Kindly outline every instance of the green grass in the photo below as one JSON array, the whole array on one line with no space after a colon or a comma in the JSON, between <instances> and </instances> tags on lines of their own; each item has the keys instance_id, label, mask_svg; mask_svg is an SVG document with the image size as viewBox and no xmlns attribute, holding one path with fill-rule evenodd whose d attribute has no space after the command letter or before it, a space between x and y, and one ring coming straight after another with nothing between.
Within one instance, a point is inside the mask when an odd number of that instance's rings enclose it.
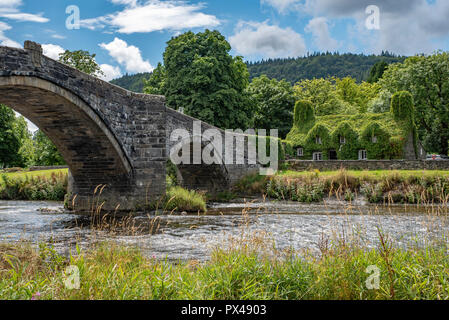
<instances>
[{"instance_id":1,"label":"green grass","mask_svg":"<svg viewBox=\"0 0 449 320\"><path fill-rule=\"evenodd\" d=\"M347 174L356 177L379 178L392 176L399 175L405 179L411 177L449 177L449 171L435 170L377 170L371 171L365 170L361 171L353 170L346 170ZM314 171L296 171L289 170L278 173L278 176L289 177L293 178L297 177L301 177L313 175L317 175L320 177L328 177L337 175L341 171L324 171L322 172L318 170Z\"/></svg>"},{"instance_id":2,"label":"green grass","mask_svg":"<svg viewBox=\"0 0 449 320\"><path fill-rule=\"evenodd\" d=\"M348 171L344 170L321 172L317 170L304 172L288 171L283 171L272 177L250 176L240 181L236 188L240 191L258 195L264 194L273 199L282 200L289 200L308 203L321 201L326 197L334 196L347 201L352 201L359 195L364 196L370 203L379 203L392 204L397 203L422 204L441 203L445 204L449 203L449 171L426 171L398 170L388 171L384 170L372 171Z\"/></svg>"},{"instance_id":3,"label":"green grass","mask_svg":"<svg viewBox=\"0 0 449 320\"><path fill-rule=\"evenodd\" d=\"M0 245L0 299L7 300L38 298L44 300L48 299L69 300L206 300L329 300L442 299L449 299L449 258L446 247L431 247L420 250L404 250L389 248L388 244L377 249L350 248L342 244L333 247L318 257L306 254L300 256L286 255L275 258L259 252L248 245L232 249L217 249L213 254L211 260L205 263L194 261L174 264L145 257L138 249L129 248L106 242L85 252L76 252L67 259L60 256L49 247L43 246L38 251L26 245ZM80 290L70 290L65 287L64 271L68 265L76 266L80 272ZM370 266L376 266L380 272L380 288L368 290L366 283L370 274L365 271Z\"/></svg>"},{"instance_id":4,"label":"green grass","mask_svg":"<svg viewBox=\"0 0 449 320\"><path fill-rule=\"evenodd\" d=\"M60 174L67 175L68 173L68 169L57 169L55 170L33 171L25 171L10 173L2 173L0 170L0 176L3 175L12 180L21 179L19 180L24 180L28 178L33 178L40 177L51 178L53 174L54 175L58 175ZM4 184L3 180L0 180L0 185L1 187L3 183Z\"/></svg>"},{"instance_id":5,"label":"green grass","mask_svg":"<svg viewBox=\"0 0 449 320\"><path fill-rule=\"evenodd\" d=\"M207 212L206 200L204 196L194 191L187 190L183 188L179 187L171 187L168 191L163 203L162 209L169 211L175 211L182 212L180 211L193 212Z\"/></svg>"},{"instance_id":6,"label":"green grass","mask_svg":"<svg viewBox=\"0 0 449 320\"><path fill-rule=\"evenodd\" d=\"M68 180L67 170L48 170L50 171L34 172L24 172L1 174L0 177L0 200L38 200L63 201L64 197L67 192Z\"/></svg>"}]
</instances>

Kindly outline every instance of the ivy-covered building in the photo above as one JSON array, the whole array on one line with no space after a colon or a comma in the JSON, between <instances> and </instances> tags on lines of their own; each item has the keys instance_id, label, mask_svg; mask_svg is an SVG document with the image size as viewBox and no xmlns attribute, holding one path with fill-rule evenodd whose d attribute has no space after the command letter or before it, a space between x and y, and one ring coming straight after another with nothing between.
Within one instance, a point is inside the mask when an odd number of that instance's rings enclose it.
<instances>
[{"instance_id":1,"label":"ivy-covered building","mask_svg":"<svg viewBox=\"0 0 449 320\"><path fill-rule=\"evenodd\" d=\"M414 109L412 96L407 92L399 92L393 96L391 112L379 114L367 113L362 113L351 115L346 114L319 116L315 116L313 105L307 101L298 101L295 106L294 125L286 140L292 148L296 158L303 160L381 160L398 159L413 160L426 158L426 152L418 138L414 117Z\"/></svg>"}]
</instances>

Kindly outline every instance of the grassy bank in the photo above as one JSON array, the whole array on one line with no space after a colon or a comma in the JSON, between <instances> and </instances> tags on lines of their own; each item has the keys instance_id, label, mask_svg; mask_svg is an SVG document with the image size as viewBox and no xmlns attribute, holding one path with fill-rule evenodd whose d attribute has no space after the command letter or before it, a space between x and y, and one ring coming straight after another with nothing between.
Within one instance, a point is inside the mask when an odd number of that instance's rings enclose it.
<instances>
[{"instance_id":1,"label":"grassy bank","mask_svg":"<svg viewBox=\"0 0 449 320\"><path fill-rule=\"evenodd\" d=\"M371 203L385 203L389 204L398 203L420 204L433 203L447 203L449 199L449 171L348 171L344 170L327 172L316 171L304 172L284 171L273 177L251 176L244 179L237 185L238 192L244 192L252 194L265 194L273 199L284 200L290 200L309 203L321 201L327 197L335 196L341 200L351 201L362 195Z\"/></svg>"},{"instance_id":2,"label":"grassy bank","mask_svg":"<svg viewBox=\"0 0 449 320\"><path fill-rule=\"evenodd\" d=\"M384 238L384 245L372 250L346 246L341 243L326 249L319 258L305 254L300 257L286 254L281 258L262 253L251 246L243 245L238 248L217 250L213 254L211 260L203 264L194 261L176 264L146 258L137 250L111 244L102 244L86 252L78 252L67 258L61 257L49 247L41 246L40 250L33 249L27 245L0 245L0 299L83 299L87 300L102 299L159 299L163 300L180 299L279 299L283 300L316 299L449 299L449 259L446 249L429 248L421 250L401 250L393 248ZM64 271L69 265L78 267L80 274L80 290L70 290L65 287ZM380 281L378 289L369 289L366 284L370 274L367 270L371 266L376 266L380 272Z\"/></svg>"},{"instance_id":3,"label":"grassy bank","mask_svg":"<svg viewBox=\"0 0 449 320\"><path fill-rule=\"evenodd\" d=\"M0 173L0 200L31 200L54 201L64 201L64 197L67 192L68 178L68 169L57 170L53 170L29 172L23 171L8 173ZM193 191L186 190L180 187L169 185L166 196L151 205L151 209L167 212L177 211L198 212L207 212L205 196Z\"/></svg>"},{"instance_id":4,"label":"grassy bank","mask_svg":"<svg viewBox=\"0 0 449 320\"><path fill-rule=\"evenodd\" d=\"M67 192L68 178L67 169L63 170L54 170L30 172L24 172L6 173L0 174L0 200L38 200L59 201L63 201L64 197Z\"/></svg>"}]
</instances>

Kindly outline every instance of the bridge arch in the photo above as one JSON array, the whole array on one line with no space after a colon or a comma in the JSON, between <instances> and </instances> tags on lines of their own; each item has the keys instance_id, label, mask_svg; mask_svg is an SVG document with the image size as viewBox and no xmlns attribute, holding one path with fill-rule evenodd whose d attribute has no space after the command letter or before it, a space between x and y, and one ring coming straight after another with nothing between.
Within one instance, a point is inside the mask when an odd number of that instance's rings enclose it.
<instances>
[{"instance_id":1,"label":"bridge arch","mask_svg":"<svg viewBox=\"0 0 449 320\"><path fill-rule=\"evenodd\" d=\"M92 193L92 186L101 184L127 181L132 169L130 162L113 133L107 127L95 111L80 98L64 88L46 80L31 76L9 76L0 78L0 103L5 104L23 115L37 125L49 138L56 146L68 164L71 174L71 193L78 194Z\"/></svg>"},{"instance_id":2,"label":"bridge arch","mask_svg":"<svg viewBox=\"0 0 449 320\"><path fill-rule=\"evenodd\" d=\"M178 182L184 187L191 190L208 191L206 192L213 193L223 191L229 188L230 184L229 179L229 173L223 158L223 151L219 151L222 146L218 146L214 140L204 139L204 136L192 136L177 142L176 145L168 149L171 151L170 158L173 159L173 154L178 153L178 156L182 156L183 147L189 150L190 158L188 163L175 164L178 175ZM201 159L201 164L195 164L194 159L194 143L201 147L201 156L205 150L211 154L213 153L211 164L205 164L203 159Z\"/></svg>"}]
</instances>

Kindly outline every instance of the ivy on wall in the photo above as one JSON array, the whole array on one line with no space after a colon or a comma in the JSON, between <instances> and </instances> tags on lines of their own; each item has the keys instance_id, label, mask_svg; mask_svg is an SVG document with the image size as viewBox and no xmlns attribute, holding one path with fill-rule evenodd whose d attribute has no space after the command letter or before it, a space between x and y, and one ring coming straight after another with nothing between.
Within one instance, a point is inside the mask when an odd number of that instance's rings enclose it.
<instances>
[{"instance_id":1,"label":"ivy on wall","mask_svg":"<svg viewBox=\"0 0 449 320\"><path fill-rule=\"evenodd\" d=\"M331 115L316 117L311 103L307 101L298 101L295 106L294 126L284 142L285 154L304 160L311 160L314 152L322 152L323 160L329 159L329 151L335 150L339 160L358 160L360 150L366 150L369 160L396 159L402 159L404 155L404 147L412 133L415 150L415 154L418 158L417 148L418 140L415 122L413 117L414 111L413 98L409 92L399 92L392 97L391 112L380 114L361 113L353 115ZM303 148L303 157L297 157L297 148Z\"/></svg>"}]
</instances>

